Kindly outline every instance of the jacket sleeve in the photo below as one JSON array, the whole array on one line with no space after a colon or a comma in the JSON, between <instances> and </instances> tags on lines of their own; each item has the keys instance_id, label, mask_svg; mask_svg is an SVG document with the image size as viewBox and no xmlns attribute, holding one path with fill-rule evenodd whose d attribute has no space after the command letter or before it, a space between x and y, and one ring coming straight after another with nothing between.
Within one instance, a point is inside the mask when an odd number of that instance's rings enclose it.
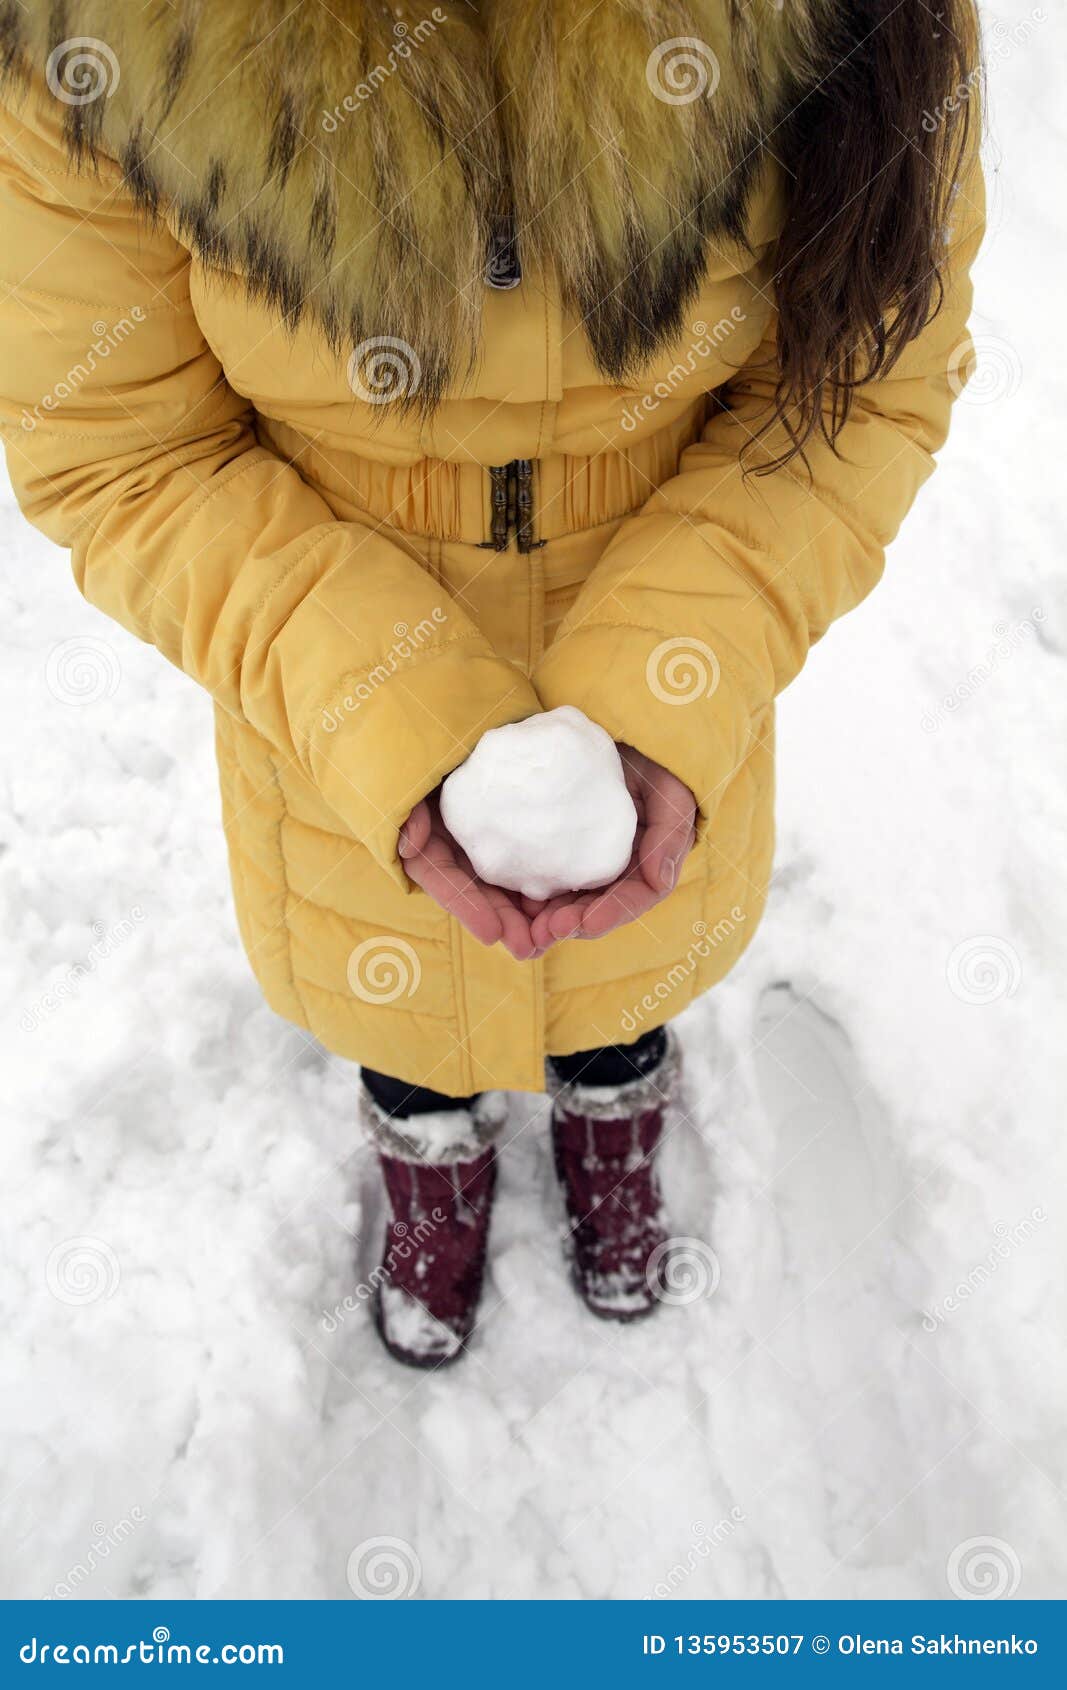
<instances>
[{"instance_id":1,"label":"jacket sleeve","mask_svg":"<svg viewBox=\"0 0 1067 1690\"><path fill-rule=\"evenodd\" d=\"M834 450L819 437L807 446L808 470L799 458L770 474L745 476L741 452L750 443L749 469L776 457L787 444L780 426L754 441L771 411L775 385L775 320L773 309L763 343L729 386L728 409L714 416L682 458L679 472L651 497L640 513L624 522L584 587L533 679L546 709L569 702L685 780L697 798L704 830L760 727L772 699L798 674L812 645L837 617L857 605L879 579L887 546L933 466L933 455L947 436L950 407L966 376L972 351L966 328L972 298L968 272L984 228L981 172L972 165L956 196L948 240L943 307L885 377L862 388Z\"/></svg>"},{"instance_id":2,"label":"jacket sleeve","mask_svg":"<svg viewBox=\"0 0 1067 1690\"><path fill-rule=\"evenodd\" d=\"M87 599L162 652L314 780L331 810L402 886L408 884L396 853L397 830L413 804L466 756L485 730L530 715L539 704L527 678L497 656L456 601L395 543L357 522L339 521L297 470L257 444L251 407L230 388L198 325L189 295L189 255L163 228L145 228L115 166L103 160L99 175L76 172L67 164L56 116L31 95L0 109L0 294L0 416L12 480L23 511L49 538L71 549L75 577ZM359 709L330 711L359 688Z\"/></svg>"}]
</instances>

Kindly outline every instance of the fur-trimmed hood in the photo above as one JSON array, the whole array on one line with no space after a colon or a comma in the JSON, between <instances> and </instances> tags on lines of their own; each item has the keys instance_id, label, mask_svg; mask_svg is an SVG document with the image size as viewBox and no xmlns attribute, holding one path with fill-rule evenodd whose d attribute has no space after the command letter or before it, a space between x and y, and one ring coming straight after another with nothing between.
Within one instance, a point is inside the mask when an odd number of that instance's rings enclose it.
<instances>
[{"instance_id":1,"label":"fur-trimmed hood","mask_svg":"<svg viewBox=\"0 0 1067 1690\"><path fill-rule=\"evenodd\" d=\"M265 0L0 0L0 58L8 76L38 81L62 104L70 151L88 164L101 153L117 158L146 211L167 217L204 262L244 273L251 292L268 298L292 322L312 314L339 350L383 334L409 343L423 365L422 399L433 403L476 354L487 259L494 237L507 228L524 267L554 267L565 303L582 319L601 370L618 380L674 338L704 275L708 246L719 234L742 235L747 195L770 131L815 77L847 0L617 0L607 6L484 0L479 3L337 0L333 6Z\"/></svg>"}]
</instances>

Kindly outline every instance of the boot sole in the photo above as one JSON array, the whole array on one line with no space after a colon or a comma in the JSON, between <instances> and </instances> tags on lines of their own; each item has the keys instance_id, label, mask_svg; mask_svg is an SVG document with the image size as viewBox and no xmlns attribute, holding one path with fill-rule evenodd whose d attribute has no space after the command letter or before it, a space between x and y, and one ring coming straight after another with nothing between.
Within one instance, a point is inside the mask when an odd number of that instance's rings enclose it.
<instances>
[{"instance_id":1,"label":"boot sole","mask_svg":"<svg viewBox=\"0 0 1067 1690\"><path fill-rule=\"evenodd\" d=\"M586 1309L598 1319L602 1321L619 1325L633 1324L646 1319L653 1314L660 1305L653 1303L639 1309L624 1311L609 1310L599 1307L588 1300L581 1292L579 1287L579 1297Z\"/></svg>"},{"instance_id":2,"label":"boot sole","mask_svg":"<svg viewBox=\"0 0 1067 1690\"><path fill-rule=\"evenodd\" d=\"M629 1324L646 1319L655 1312L661 1305L659 1301L653 1298L645 1306L629 1310L619 1310L596 1304L586 1293L580 1276L572 1264L570 1276L573 1289L584 1307L599 1320L616 1324Z\"/></svg>"}]
</instances>

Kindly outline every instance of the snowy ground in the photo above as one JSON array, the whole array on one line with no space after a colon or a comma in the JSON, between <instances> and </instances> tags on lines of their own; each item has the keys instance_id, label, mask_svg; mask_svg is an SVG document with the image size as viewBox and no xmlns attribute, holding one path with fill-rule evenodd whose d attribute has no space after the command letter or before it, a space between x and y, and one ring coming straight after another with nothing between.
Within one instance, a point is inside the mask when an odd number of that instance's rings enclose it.
<instances>
[{"instance_id":1,"label":"snowy ground","mask_svg":"<svg viewBox=\"0 0 1067 1690\"><path fill-rule=\"evenodd\" d=\"M1062 274L1052 167L1067 23L1015 2L986 10L989 23L1030 21L1028 46L993 34L993 219L978 278L981 371L936 478L895 549L885 586L822 646L781 709L781 844L775 892L761 935L733 979L683 1018L690 1090L666 1154L676 1231L715 1247L719 1288L631 1330L604 1327L579 1311L558 1264L543 1103L518 1100L496 1224L488 1309L477 1351L452 1374L424 1379L386 1362L363 1313L323 1319L354 1287L353 1251L371 1264L381 1223L369 1162L354 1131L356 1075L264 1009L239 951L229 897L206 701L163 663L82 604L58 555L3 506L3 1076L3 1202L0 1589L4 1595L338 1597L375 1585L433 1597L937 1596L960 1592L1063 1594L1064 980L1055 967L1065 914L1062 760L1067 600L1053 493L1062 487ZM96 703L62 703L56 642L91 639L116 686Z\"/></svg>"}]
</instances>

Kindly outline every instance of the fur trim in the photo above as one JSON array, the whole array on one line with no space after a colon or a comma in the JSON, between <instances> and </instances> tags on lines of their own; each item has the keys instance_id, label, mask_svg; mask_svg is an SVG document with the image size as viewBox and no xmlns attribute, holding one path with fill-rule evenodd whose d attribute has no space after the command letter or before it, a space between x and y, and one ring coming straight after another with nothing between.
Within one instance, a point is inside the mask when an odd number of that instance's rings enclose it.
<instances>
[{"instance_id":1,"label":"fur trim","mask_svg":"<svg viewBox=\"0 0 1067 1690\"><path fill-rule=\"evenodd\" d=\"M361 1087L360 1098L361 1120L366 1136L381 1154L417 1165L450 1165L464 1163L478 1158L501 1133L507 1121L506 1100L502 1092L481 1093L469 1107L401 1118L391 1116L375 1101L365 1087Z\"/></svg>"},{"instance_id":2,"label":"fur trim","mask_svg":"<svg viewBox=\"0 0 1067 1690\"><path fill-rule=\"evenodd\" d=\"M582 320L601 371L622 381L677 338L706 272L709 247L719 236L744 241L747 197L763 158L764 140L798 92L816 80L816 20L828 0L823 0L671 0L612 0L611 5L550 3L483 6L496 70L523 256L556 266L564 301Z\"/></svg>"},{"instance_id":3,"label":"fur trim","mask_svg":"<svg viewBox=\"0 0 1067 1690\"><path fill-rule=\"evenodd\" d=\"M632 1120L654 1108L668 1103L677 1085L681 1069L681 1054L679 1042L673 1029L667 1028L668 1044L662 1060L647 1074L618 1086L591 1086L576 1082L554 1082L550 1063L548 1067L549 1087L552 1096L554 1117L570 1116L601 1121L619 1121Z\"/></svg>"},{"instance_id":4,"label":"fur trim","mask_svg":"<svg viewBox=\"0 0 1067 1690\"><path fill-rule=\"evenodd\" d=\"M582 317L602 372L618 381L675 338L703 277L710 241L743 235L746 199L769 130L818 71L817 43L839 0L613 0L610 6L569 7L560 0L439 0L339 0L331 7L264 0L0 0L0 73L39 85L62 103L69 154L81 166L104 154L117 160L139 205L167 221L203 262L244 275L250 295L267 299L292 326L306 314L316 319L339 354L383 335L407 343L422 368L409 400L430 407L468 374L477 355L487 254L502 216L513 216L521 261L555 267L565 303Z\"/></svg>"}]
</instances>

